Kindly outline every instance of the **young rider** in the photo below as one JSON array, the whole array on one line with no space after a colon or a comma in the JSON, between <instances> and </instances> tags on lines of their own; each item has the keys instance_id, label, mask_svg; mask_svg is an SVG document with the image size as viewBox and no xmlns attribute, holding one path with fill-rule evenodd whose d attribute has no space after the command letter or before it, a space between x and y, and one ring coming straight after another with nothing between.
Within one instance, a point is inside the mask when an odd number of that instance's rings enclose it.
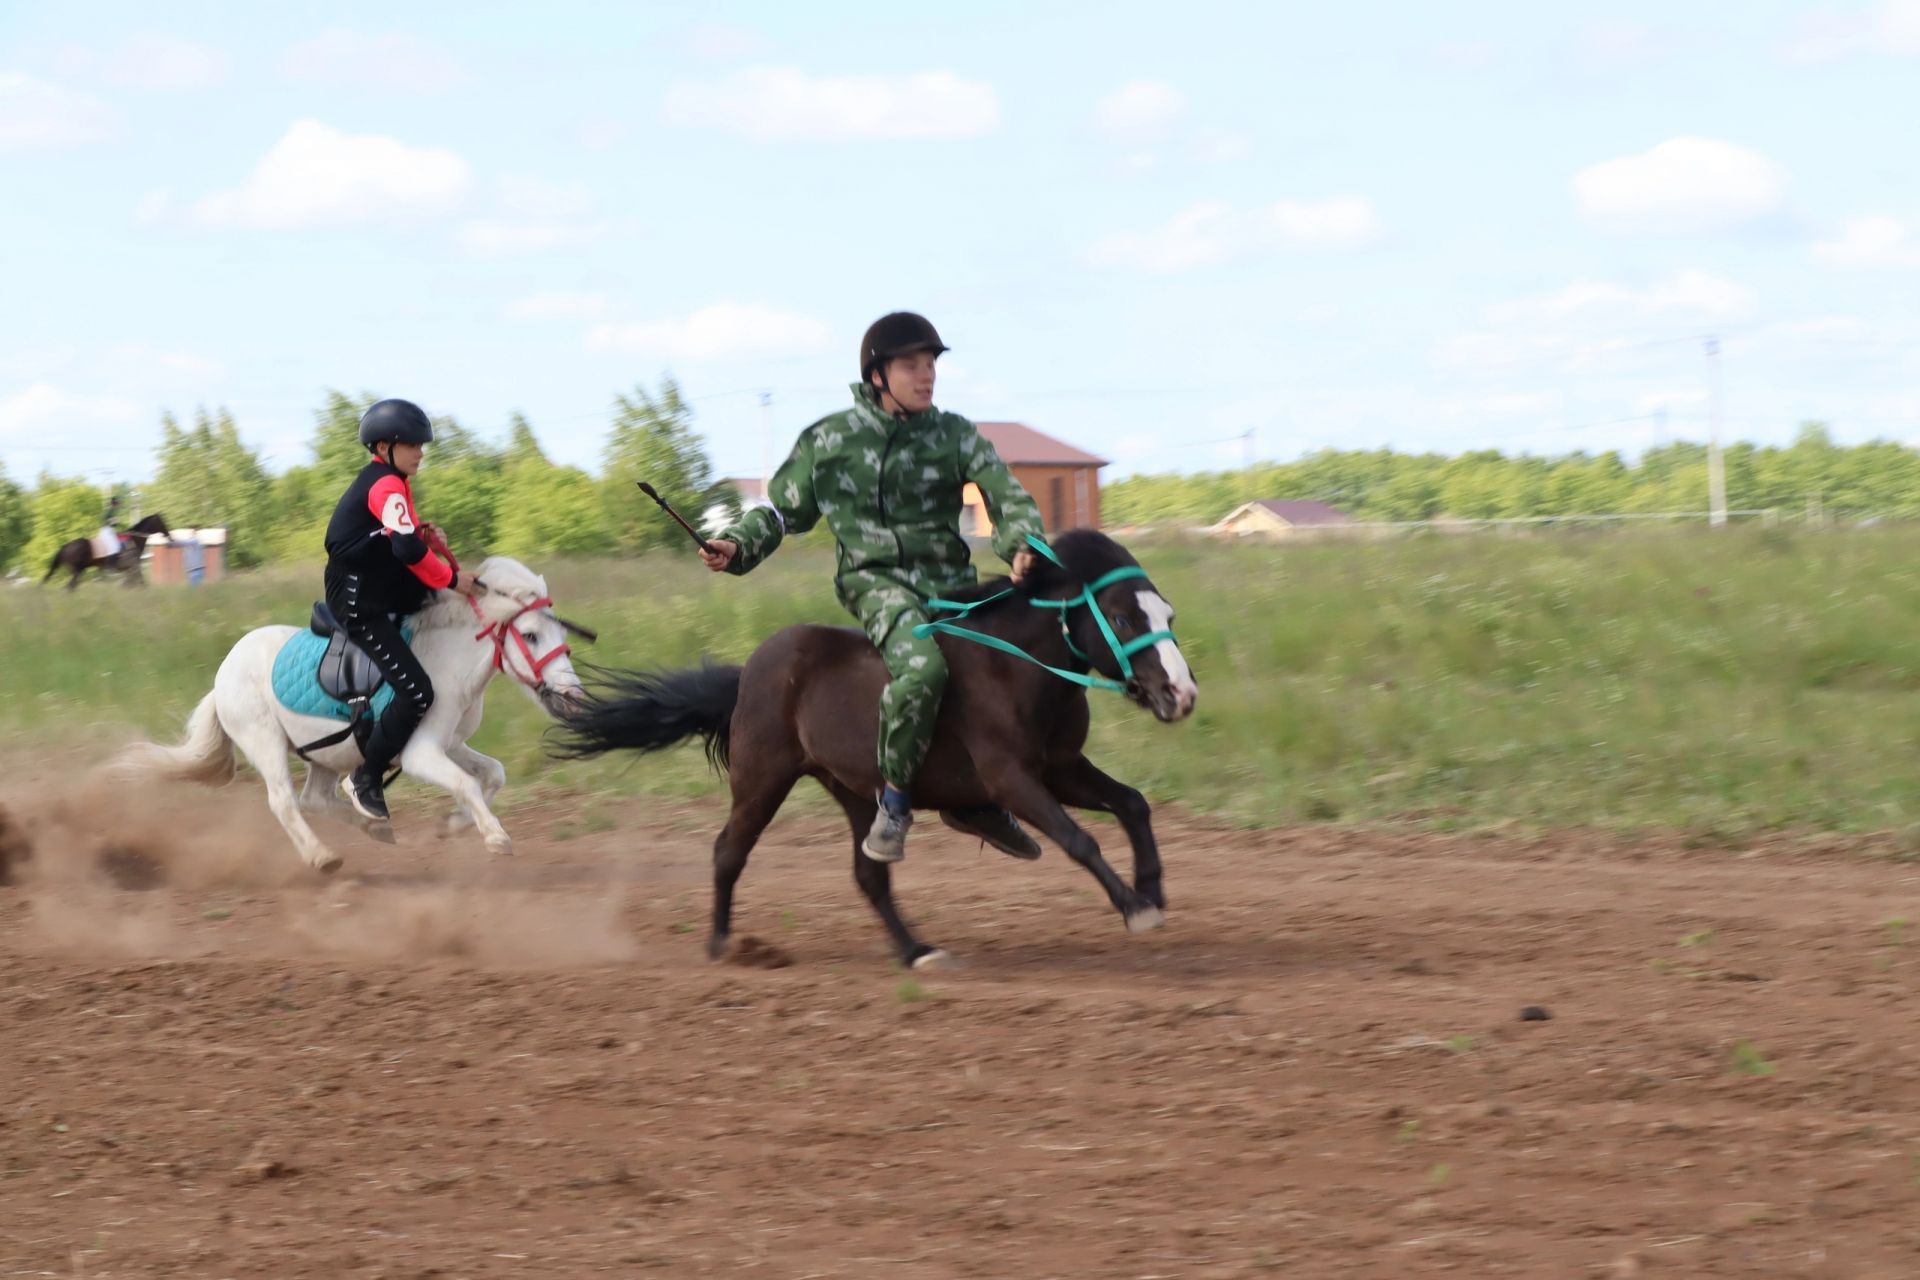
<instances>
[{"instance_id":1,"label":"young rider","mask_svg":"<svg viewBox=\"0 0 1920 1280\"><path fill-rule=\"evenodd\" d=\"M361 766L342 780L342 792L356 811L373 822L390 819L381 779L433 702L431 682L401 636L396 619L422 609L432 590L450 588L470 597L478 591L472 573L454 570L433 548L446 546L433 526L418 523L408 479L418 471L433 431L425 412L409 401L388 398L369 406L359 422L359 440L374 454L338 502L326 533L325 598L339 625L371 657L395 693L370 735Z\"/></svg>"},{"instance_id":2,"label":"young rider","mask_svg":"<svg viewBox=\"0 0 1920 1280\"><path fill-rule=\"evenodd\" d=\"M928 620L924 601L977 579L959 524L965 483L977 485L994 526L994 550L1011 564L1014 582L1022 581L1034 559L1025 539L1043 531L1036 505L969 419L933 408L935 361L947 348L930 322L915 313L894 312L874 322L863 337L853 406L809 426L771 482L767 506L751 507L702 554L710 569L744 575L771 555L787 533L804 533L824 518L837 543L836 593L880 651L891 678L880 705L879 764L884 783L878 816L861 847L866 856L885 863L901 860L912 819L911 786L930 745L947 676L946 662L934 638L915 638L913 627ZM994 805L943 814L945 822L1018 857L1038 857L1039 849L1011 815Z\"/></svg>"}]
</instances>

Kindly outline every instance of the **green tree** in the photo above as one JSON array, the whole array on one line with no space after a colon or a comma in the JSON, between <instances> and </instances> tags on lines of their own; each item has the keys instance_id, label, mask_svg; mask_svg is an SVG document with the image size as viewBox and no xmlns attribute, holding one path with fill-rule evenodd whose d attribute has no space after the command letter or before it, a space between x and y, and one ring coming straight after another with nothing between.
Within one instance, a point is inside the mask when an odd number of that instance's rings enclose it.
<instances>
[{"instance_id":1,"label":"green tree","mask_svg":"<svg viewBox=\"0 0 1920 1280\"><path fill-rule=\"evenodd\" d=\"M434 420L435 438L413 487L422 517L442 527L457 558L477 562L493 549L498 539L498 516L506 487L506 453L494 448L449 418ZM524 427L524 420L516 416L517 425ZM530 427L524 434L531 441Z\"/></svg>"},{"instance_id":2,"label":"green tree","mask_svg":"<svg viewBox=\"0 0 1920 1280\"><path fill-rule=\"evenodd\" d=\"M738 498L729 486L717 485L705 447L692 424L693 415L674 379L666 376L657 395L638 385L631 395L616 395L614 421L603 450L603 476L599 488L607 527L615 547L630 552L668 542L679 534L636 489L636 481L648 481L692 520L719 503L737 512Z\"/></svg>"},{"instance_id":3,"label":"green tree","mask_svg":"<svg viewBox=\"0 0 1920 1280\"><path fill-rule=\"evenodd\" d=\"M235 567L255 566L271 557L277 520L272 480L257 454L242 442L231 414L223 409L214 417L201 410L192 429L182 429L171 414L163 415L158 474L144 495L147 508L162 513L172 527L225 527L229 532L227 559Z\"/></svg>"},{"instance_id":4,"label":"green tree","mask_svg":"<svg viewBox=\"0 0 1920 1280\"><path fill-rule=\"evenodd\" d=\"M92 537L100 528L107 497L103 491L78 479L58 477L43 472L32 496L32 534L21 556L29 574L44 573L55 552L71 539Z\"/></svg>"},{"instance_id":5,"label":"green tree","mask_svg":"<svg viewBox=\"0 0 1920 1280\"><path fill-rule=\"evenodd\" d=\"M4 467L0 467L0 575L13 570L19 562L31 536L33 525L32 507L27 492L6 474Z\"/></svg>"},{"instance_id":6,"label":"green tree","mask_svg":"<svg viewBox=\"0 0 1920 1280\"><path fill-rule=\"evenodd\" d=\"M557 554L594 554L606 552L611 546L597 484L587 473L576 468L555 466L545 455L525 417L515 413L511 423L495 524L495 550L530 562Z\"/></svg>"}]
</instances>

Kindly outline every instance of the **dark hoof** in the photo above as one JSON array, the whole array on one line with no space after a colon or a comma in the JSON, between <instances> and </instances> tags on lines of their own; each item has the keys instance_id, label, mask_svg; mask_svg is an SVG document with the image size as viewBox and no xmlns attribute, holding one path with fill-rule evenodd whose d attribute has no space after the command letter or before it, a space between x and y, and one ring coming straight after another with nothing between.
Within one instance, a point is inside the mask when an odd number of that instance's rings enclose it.
<instances>
[{"instance_id":1,"label":"dark hoof","mask_svg":"<svg viewBox=\"0 0 1920 1280\"><path fill-rule=\"evenodd\" d=\"M730 938L728 934L717 934L710 935L706 948L709 960L717 962L724 959L728 951Z\"/></svg>"}]
</instances>

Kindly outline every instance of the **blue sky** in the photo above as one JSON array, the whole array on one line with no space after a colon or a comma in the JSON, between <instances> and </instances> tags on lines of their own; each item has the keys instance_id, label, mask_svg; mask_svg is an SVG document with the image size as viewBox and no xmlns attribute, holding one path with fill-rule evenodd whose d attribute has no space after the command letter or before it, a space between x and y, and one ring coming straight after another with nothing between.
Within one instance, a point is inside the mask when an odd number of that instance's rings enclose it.
<instances>
[{"instance_id":1,"label":"blue sky","mask_svg":"<svg viewBox=\"0 0 1920 1280\"><path fill-rule=\"evenodd\" d=\"M520 409L558 458L594 466L613 394L671 371L684 385L723 472L759 472L765 388L779 454L801 426L844 403L860 330L885 309L922 309L948 337L939 402L976 418L1015 417L1116 460L1116 472L1219 467L1244 455L1285 458L1328 445L1556 452L1705 437L1704 333L1722 334L1728 435L1773 442L1819 416L1843 439L1920 439L1920 352L1912 293L1920 277L1920 173L1910 129L1920 110L1920 2L1543 5L1536 3L840 4L10 3L0 8L0 460L12 474L146 475L160 411L227 406L276 468L298 461L325 388L407 396L493 436Z\"/></svg>"}]
</instances>

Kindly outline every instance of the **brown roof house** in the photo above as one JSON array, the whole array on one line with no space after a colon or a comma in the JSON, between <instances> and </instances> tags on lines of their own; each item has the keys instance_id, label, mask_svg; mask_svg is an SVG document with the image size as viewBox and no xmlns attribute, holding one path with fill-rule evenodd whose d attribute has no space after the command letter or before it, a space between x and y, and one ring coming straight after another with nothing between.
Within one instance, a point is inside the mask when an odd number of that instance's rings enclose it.
<instances>
[{"instance_id":1,"label":"brown roof house","mask_svg":"<svg viewBox=\"0 0 1920 1280\"><path fill-rule=\"evenodd\" d=\"M1018 422L977 422L977 429L995 448L1017 480L1037 502L1046 531L1053 533L1075 528L1098 528L1100 524L1100 470L1109 462ZM972 537L989 537L993 528L976 485L967 484L963 496L962 533Z\"/></svg>"},{"instance_id":2,"label":"brown roof house","mask_svg":"<svg viewBox=\"0 0 1920 1280\"><path fill-rule=\"evenodd\" d=\"M1243 504L1206 531L1221 536L1280 538L1331 532L1354 523L1350 515L1324 503L1308 500L1261 500Z\"/></svg>"}]
</instances>

